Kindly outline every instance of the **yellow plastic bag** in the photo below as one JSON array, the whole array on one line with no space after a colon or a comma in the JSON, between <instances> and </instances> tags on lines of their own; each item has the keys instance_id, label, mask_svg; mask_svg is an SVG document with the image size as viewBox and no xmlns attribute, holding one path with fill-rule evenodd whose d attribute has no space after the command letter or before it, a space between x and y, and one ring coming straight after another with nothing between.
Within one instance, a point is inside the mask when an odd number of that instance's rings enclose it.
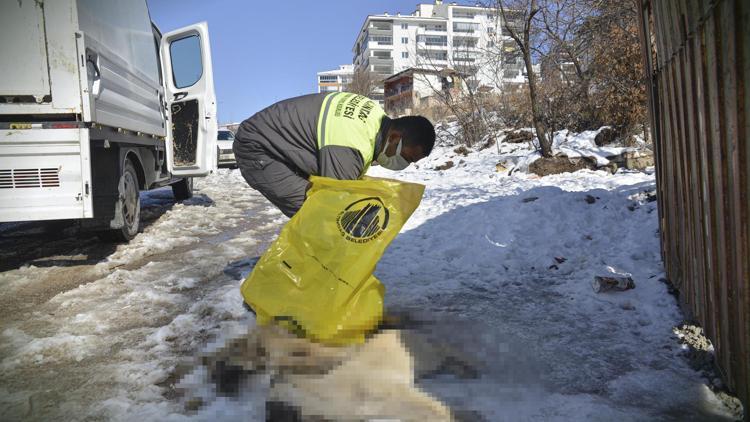
<instances>
[{"instance_id":1,"label":"yellow plastic bag","mask_svg":"<svg viewBox=\"0 0 750 422\"><path fill-rule=\"evenodd\" d=\"M360 180L338 180L312 176L312 185L304 204L282 230L278 238L263 255L241 287L243 297L256 313L259 324L275 321L312 340L334 344L346 344L362 342L366 333L377 325L382 317L384 287L372 274L383 252L419 204L424 190L423 185L387 179L367 178Z\"/></svg>"}]
</instances>

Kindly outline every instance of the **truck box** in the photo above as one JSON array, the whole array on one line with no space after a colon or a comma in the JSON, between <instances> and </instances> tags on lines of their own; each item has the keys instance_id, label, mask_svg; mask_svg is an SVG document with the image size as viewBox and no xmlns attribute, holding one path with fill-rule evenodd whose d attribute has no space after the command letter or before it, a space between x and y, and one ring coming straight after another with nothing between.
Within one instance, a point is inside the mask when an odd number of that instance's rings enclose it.
<instances>
[{"instance_id":1,"label":"truck box","mask_svg":"<svg viewBox=\"0 0 750 422\"><path fill-rule=\"evenodd\" d=\"M123 224L124 203L121 180L129 171L136 180L137 191L182 182L183 192L193 177L205 176L216 170L216 109L207 26L202 22L163 35L151 21L145 0L56 0L52 1L0 0L0 76L0 170L0 222L74 218L93 218L103 221L108 229L119 229Z\"/></svg>"}]
</instances>

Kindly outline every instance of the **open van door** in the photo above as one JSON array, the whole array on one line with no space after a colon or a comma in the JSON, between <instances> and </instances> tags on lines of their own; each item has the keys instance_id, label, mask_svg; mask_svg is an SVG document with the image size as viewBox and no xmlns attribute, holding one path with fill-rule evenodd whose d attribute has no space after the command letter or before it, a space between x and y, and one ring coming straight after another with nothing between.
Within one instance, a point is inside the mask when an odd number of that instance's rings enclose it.
<instances>
[{"instance_id":1,"label":"open van door","mask_svg":"<svg viewBox=\"0 0 750 422\"><path fill-rule=\"evenodd\" d=\"M216 101L213 81L210 49L207 24L203 22L163 34L161 41L160 52L166 92L167 136L166 154L168 169L174 176L204 176L216 170L216 152L217 124Z\"/></svg>"}]
</instances>

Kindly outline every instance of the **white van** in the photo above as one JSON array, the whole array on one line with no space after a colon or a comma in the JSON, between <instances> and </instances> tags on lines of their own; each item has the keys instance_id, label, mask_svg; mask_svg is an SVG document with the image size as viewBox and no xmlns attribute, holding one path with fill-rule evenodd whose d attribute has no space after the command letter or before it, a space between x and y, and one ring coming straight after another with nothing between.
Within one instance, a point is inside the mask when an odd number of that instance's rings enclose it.
<instances>
[{"instance_id":1,"label":"white van","mask_svg":"<svg viewBox=\"0 0 750 422\"><path fill-rule=\"evenodd\" d=\"M139 191L171 185L177 200L192 196L192 177L205 176L215 171L217 164L216 149L217 117L207 24L199 23L164 34L151 22L146 0L0 0L0 144L0 222L71 219L81 219L85 226L101 229L109 236L128 241L138 233L140 209Z\"/></svg>"}]
</instances>

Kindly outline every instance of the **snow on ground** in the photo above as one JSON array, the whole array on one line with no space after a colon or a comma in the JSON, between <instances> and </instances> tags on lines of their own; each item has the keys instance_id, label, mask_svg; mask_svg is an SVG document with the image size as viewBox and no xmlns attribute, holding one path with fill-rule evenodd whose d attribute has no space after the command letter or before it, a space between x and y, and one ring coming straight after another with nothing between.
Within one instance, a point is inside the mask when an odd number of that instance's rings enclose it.
<instances>
[{"instance_id":1,"label":"snow on ground","mask_svg":"<svg viewBox=\"0 0 750 422\"><path fill-rule=\"evenodd\" d=\"M475 383L464 382L457 389L454 381L428 383L426 388L456 407L479 409L490 420L669 420L718 418L723 411L703 380L678 357L680 350L672 336L672 327L683 319L674 298L667 294L660 257L656 203L643 203L636 199L655 187L653 175L639 172L608 173L587 171L539 178L523 173L497 173L494 166L504 158L487 150L464 157L454 153L452 146L439 149L429 161L398 176L404 179L428 184L422 204L381 261L375 274L387 285L387 305L439 315L440 319L459 321L465 328L458 331L470 351L483 357L489 373ZM630 274L638 287L632 291L596 294L590 285L595 275ZM459 166L443 171L427 170L450 159ZM388 170L374 169L372 175L393 176Z\"/></svg>"},{"instance_id":2,"label":"snow on ground","mask_svg":"<svg viewBox=\"0 0 750 422\"><path fill-rule=\"evenodd\" d=\"M555 132L553 144L553 148L569 157L576 157L585 156L594 158L599 166L603 166L609 163L609 157L621 154L627 151L634 151L636 148L628 147L604 146L600 147L595 144L595 137L604 127L596 131L590 130L578 134L565 130Z\"/></svg>"},{"instance_id":3,"label":"snow on ground","mask_svg":"<svg viewBox=\"0 0 750 422\"><path fill-rule=\"evenodd\" d=\"M237 280L223 273L230 262L261 254L286 219L257 193L244 187L244 182L236 171L221 170L218 175L197 182L198 194L188 201L176 205L168 188L142 194L143 210L146 219L159 216L128 245L120 245L104 260L85 270L95 277L89 282L59 293L24 314L4 316L0 331L0 408L5 420L38 419L103 419L130 420L142 417L151 421L182 410L181 404L169 398L168 380L176 364L190 358L210 340L225 335L252 322L239 297ZM34 280L35 273L44 275L64 268L56 267L37 268L31 265L0 274L0 284L10 287L3 295L10 298Z\"/></svg>"},{"instance_id":4,"label":"snow on ground","mask_svg":"<svg viewBox=\"0 0 750 422\"><path fill-rule=\"evenodd\" d=\"M533 155L526 145L499 145L463 156L449 146L437 147L430 158L398 174L374 166L371 176L392 177L426 184L424 200L377 266L376 276L385 284L388 310L412 313L436 322L434 334L460 347L478 362L481 376L473 380L441 376L420 380L420 386L455 409L474 410L490 421L519 420L728 420L728 413L700 376L688 367L671 329L684 318L661 280L656 202L645 202L643 192L654 189L654 177L651 173L587 171L539 178L522 172L496 172L499 162L528 162ZM179 368L203 350L215 348L253 324L252 316L242 308L238 285L250 267L237 260L260 255L287 219L247 187L237 171L221 170L217 175L198 181L195 199L175 205L167 189L144 194L144 215L150 224L132 243L118 246L100 262L80 268L90 277L85 284L75 285L13 315L3 314L0 332L0 411L5 419L226 420L262 420L264 396L268 388L262 379L238 397L219 397L200 367L179 381ZM65 267L28 265L0 273L0 283L8 288L4 295L18 294ZM623 292L594 294L591 284L595 275L629 274L637 288ZM173 386L210 398L205 407L188 413ZM592 151L586 135L572 136L556 147ZM443 171L433 170L450 159L456 166Z\"/></svg>"}]
</instances>

